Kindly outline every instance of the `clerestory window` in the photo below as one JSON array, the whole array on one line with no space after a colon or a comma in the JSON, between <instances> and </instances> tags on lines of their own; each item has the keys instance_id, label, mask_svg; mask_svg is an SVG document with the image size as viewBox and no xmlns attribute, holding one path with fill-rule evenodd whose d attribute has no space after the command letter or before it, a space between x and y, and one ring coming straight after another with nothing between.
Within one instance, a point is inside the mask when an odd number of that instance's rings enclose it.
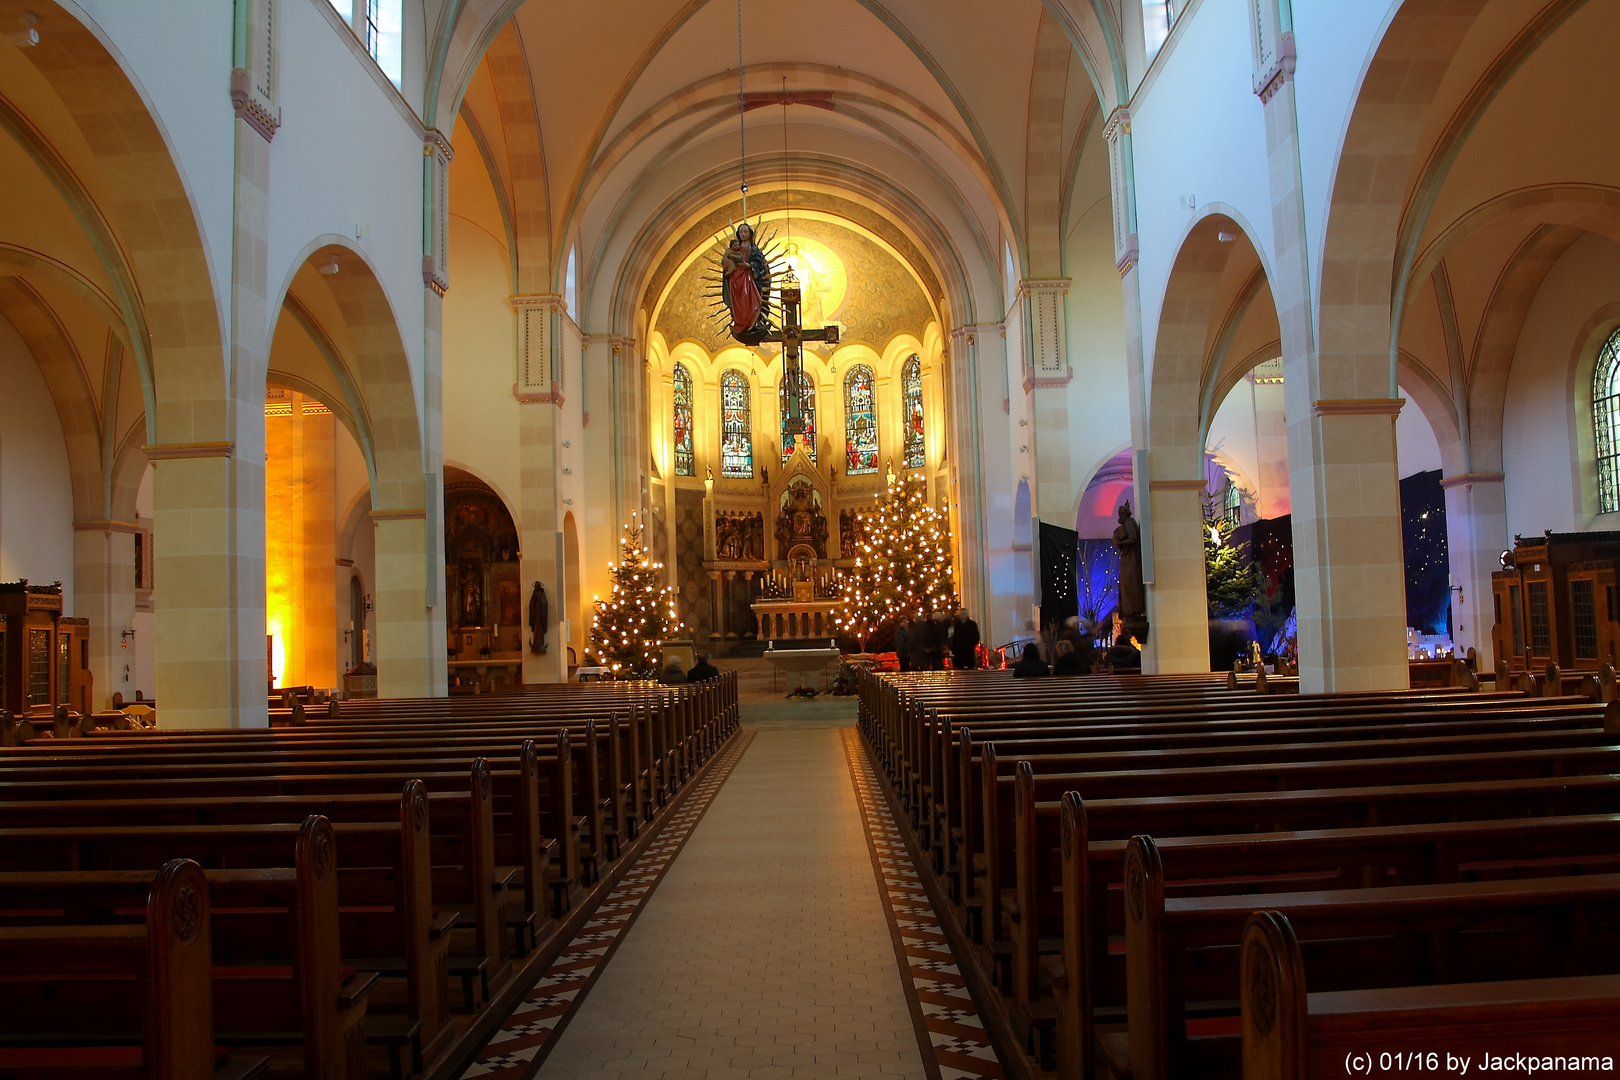
<instances>
[{"instance_id":1,"label":"clerestory window","mask_svg":"<svg viewBox=\"0 0 1620 1080\"><path fill-rule=\"evenodd\" d=\"M1593 426L1595 438L1599 513L1620 512L1620 330L1616 330L1604 343L1597 356L1592 393Z\"/></svg>"}]
</instances>

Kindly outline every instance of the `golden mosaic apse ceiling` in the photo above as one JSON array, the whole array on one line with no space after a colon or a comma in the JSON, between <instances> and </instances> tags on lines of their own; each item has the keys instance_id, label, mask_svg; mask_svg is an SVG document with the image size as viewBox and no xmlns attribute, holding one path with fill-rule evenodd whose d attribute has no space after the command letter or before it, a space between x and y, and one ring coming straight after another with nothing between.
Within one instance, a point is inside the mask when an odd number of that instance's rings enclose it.
<instances>
[{"instance_id":1,"label":"golden mosaic apse ceiling","mask_svg":"<svg viewBox=\"0 0 1620 1080\"><path fill-rule=\"evenodd\" d=\"M881 354L895 335L908 334L920 339L936 316L912 272L884 246L853 229L828 220L795 216L790 221L767 219L760 229L763 235L775 234L776 255L791 260L802 284L804 325L811 328L833 322L840 326L842 343L862 343ZM652 324L671 348L689 340L712 354L734 343L712 316L712 254L707 248L678 273Z\"/></svg>"}]
</instances>

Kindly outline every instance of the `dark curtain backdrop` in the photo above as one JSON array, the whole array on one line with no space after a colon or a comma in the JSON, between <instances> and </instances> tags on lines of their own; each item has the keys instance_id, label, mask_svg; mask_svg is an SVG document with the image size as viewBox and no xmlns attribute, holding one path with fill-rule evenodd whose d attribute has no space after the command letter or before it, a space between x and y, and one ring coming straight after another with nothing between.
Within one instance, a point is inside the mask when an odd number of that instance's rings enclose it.
<instances>
[{"instance_id":1,"label":"dark curtain backdrop","mask_svg":"<svg viewBox=\"0 0 1620 1080\"><path fill-rule=\"evenodd\" d=\"M1441 469L1412 475L1399 481L1402 518L1406 597L1408 625L1423 633L1450 633L1449 572L1445 494L1441 484Z\"/></svg>"},{"instance_id":2,"label":"dark curtain backdrop","mask_svg":"<svg viewBox=\"0 0 1620 1080\"><path fill-rule=\"evenodd\" d=\"M1041 522L1039 542L1040 570L1040 604L1042 622L1049 624L1055 620L1061 621L1078 614L1076 571L1078 536L1077 531Z\"/></svg>"}]
</instances>

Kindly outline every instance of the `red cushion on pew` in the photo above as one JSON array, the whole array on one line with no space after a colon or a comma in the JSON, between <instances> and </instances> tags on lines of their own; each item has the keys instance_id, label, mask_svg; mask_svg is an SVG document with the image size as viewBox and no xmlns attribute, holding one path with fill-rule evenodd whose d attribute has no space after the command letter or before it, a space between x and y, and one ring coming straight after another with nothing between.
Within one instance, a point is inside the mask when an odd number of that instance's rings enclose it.
<instances>
[{"instance_id":1,"label":"red cushion on pew","mask_svg":"<svg viewBox=\"0 0 1620 1080\"><path fill-rule=\"evenodd\" d=\"M77 1068L112 1068L139 1069L143 1063L143 1046L133 1045L0 1048L0 1069ZM216 1063L231 1052L226 1047L215 1047L213 1051Z\"/></svg>"},{"instance_id":2,"label":"red cushion on pew","mask_svg":"<svg viewBox=\"0 0 1620 1080\"><path fill-rule=\"evenodd\" d=\"M139 1045L121 1046L44 1047L0 1048L0 1069L23 1069L57 1067L138 1069L142 1066L143 1047Z\"/></svg>"},{"instance_id":3,"label":"red cushion on pew","mask_svg":"<svg viewBox=\"0 0 1620 1080\"><path fill-rule=\"evenodd\" d=\"M1240 1015L1233 1016L1201 1018L1191 1018L1186 1021L1186 1031L1189 1038L1232 1036L1242 1036L1242 1024Z\"/></svg>"},{"instance_id":4,"label":"red cushion on pew","mask_svg":"<svg viewBox=\"0 0 1620 1080\"><path fill-rule=\"evenodd\" d=\"M292 979L294 972L292 966L274 966L216 966L211 969L211 977L215 979ZM354 975L356 968L345 966L340 968L340 981L345 981Z\"/></svg>"}]
</instances>

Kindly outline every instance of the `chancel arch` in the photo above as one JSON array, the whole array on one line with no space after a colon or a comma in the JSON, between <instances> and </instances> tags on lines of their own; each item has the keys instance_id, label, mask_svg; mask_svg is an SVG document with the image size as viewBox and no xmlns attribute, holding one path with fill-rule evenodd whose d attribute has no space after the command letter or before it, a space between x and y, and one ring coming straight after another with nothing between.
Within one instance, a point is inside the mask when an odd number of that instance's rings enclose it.
<instances>
[{"instance_id":1,"label":"chancel arch","mask_svg":"<svg viewBox=\"0 0 1620 1080\"><path fill-rule=\"evenodd\" d=\"M717 247L702 234L660 260L673 275L655 292L649 324L648 385L655 478L652 487L653 551L666 561L682 617L696 639L712 639L718 649L741 648L761 633L804 636L828 630L832 583L840 569L853 563L858 513L887 485L890 474L919 472L943 506L948 503L939 369L943 348L931 269L920 273L897 244L859 223L829 215L770 210L761 217L760 231L800 283L805 327L838 326L839 343L807 345L796 391L789 386L779 346L740 347L710 315L708 278ZM685 380L691 379L691 470L682 469L676 417L688 415L678 406ZM787 431L786 394L800 393L802 431Z\"/></svg>"}]
</instances>

